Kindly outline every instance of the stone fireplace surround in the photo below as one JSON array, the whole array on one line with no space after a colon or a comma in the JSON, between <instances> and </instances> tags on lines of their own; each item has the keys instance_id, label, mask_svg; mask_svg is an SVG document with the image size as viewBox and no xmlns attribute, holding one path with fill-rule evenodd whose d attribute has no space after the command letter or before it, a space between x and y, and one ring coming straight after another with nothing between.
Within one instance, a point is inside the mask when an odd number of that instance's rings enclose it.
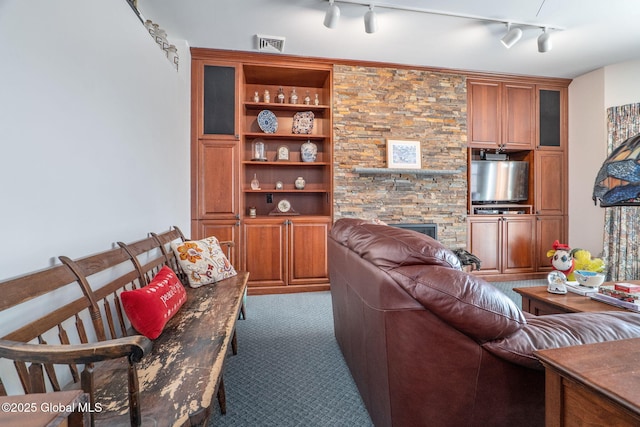
<instances>
[{"instance_id":1,"label":"stone fireplace surround","mask_svg":"<svg viewBox=\"0 0 640 427\"><path fill-rule=\"evenodd\" d=\"M425 223L437 224L439 242L452 249L466 246L467 182L467 122L466 76L416 69L336 65L333 74L334 130L334 218L351 217L378 219L390 224ZM419 175L408 173L358 174L353 168L386 168L386 139L421 140L422 168L436 170L460 170L460 174L446 175Z\"/></svg>"}]
</instances>

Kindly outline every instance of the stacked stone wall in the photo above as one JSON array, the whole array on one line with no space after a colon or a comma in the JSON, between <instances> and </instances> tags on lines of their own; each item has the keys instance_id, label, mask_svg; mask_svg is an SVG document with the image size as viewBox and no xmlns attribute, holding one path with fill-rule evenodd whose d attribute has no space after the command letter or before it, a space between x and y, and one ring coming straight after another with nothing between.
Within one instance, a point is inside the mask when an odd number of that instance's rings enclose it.
<instances>
[{"instance_id":1,"label":"stacked stone wall","mask_svg":"<svg viewBox=\"0 0 640 427\"><path fill-rule=\"evenodd\" d=\"M467 179L467 123L466 78L461 75L421 70L336 65L334 69L333 117L334 131L334 219L345 217L376 218L389 223L436 223L438 227L438 239L449 248L466 247ZM460 174L437 176L409 174L360 174L353 171L355 167L386 168L386 139L420 141L422 169L445 170L459 170Z\"/></svg>"}]
</instances>

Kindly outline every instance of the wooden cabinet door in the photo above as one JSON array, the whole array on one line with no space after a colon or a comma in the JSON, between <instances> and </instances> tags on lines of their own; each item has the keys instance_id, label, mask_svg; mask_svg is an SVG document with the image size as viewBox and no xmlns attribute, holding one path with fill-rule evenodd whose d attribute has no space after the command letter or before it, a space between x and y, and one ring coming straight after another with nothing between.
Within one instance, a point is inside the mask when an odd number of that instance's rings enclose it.
<instances>
[{"instance_id":1,"label":"wooden cabinet door","mask_svg":"<svg viewBox=\"0 0 640 427\"><path fill-rule=\"evenodd\" d=\"M563 216L558 215L548 216L537 215L536 218L536 243L537 247L536 268L537 271L552 271L550 260L546 254L552 247L554 241L558 240L561 242L566 243L565 221Z\"/></svg>"},{"instance_id":2,"label":"wooden cabinet door","mask_svg":"<svg viewBox=\"0 0 640 427\"><path fill-rule=\"evenodd\" d=\"M535 213L545 215L562 215L565 213L566 188L567 183L566 178L565 157L563 152L557 151L548 151L536 150L534 157Z\"/></svg>"},{"instance_id":3,"label":"wooden cabinet door","mask_svg":"<svg viewBox=\"0 0 640 427\"><path fill-rule=\"evenodd\" d=\"M285 286L287 282L286 261L288 256L286 235L287 227L283 218L273 220L269 219L245 221L243 228L244 266L246 271L250 272L249 287L262 287Z\"/></svg>"},{"instance_id":4,"label":"wooden cabinet door","mask_svg":"<svg viewBox=\"0 0 640 427\"><path fill-rule=\"evenodd\" d=\"M468 217L468 233L467 240L468 250L475 255L481 260L481 273L496 274L501 272L501 245L502 239L501 218L493 216L477 216L473 217Z\"/></svg>"},{"instance_id":5,"label":"wooden cabinet door","mask_svg":"<svg viewBox=\"0 0 640 427\"><path fill-rule=\"evenodd\" d=\"M469 80L468 85L468 111L469 145L479 147L496 148L501 142L501 85L499 82L483 81L475 81Z\"/></svg>"},{"instance_id":6,"label":"wooden cabinet door","mask_svg":"<svg viewBox=\"0 0 640 427\"><path fill-rule=\"evenodd\" d=\"M212 236L216 237L220 241L232 241L234 244L230 249L230 263L238 270L246 270L240 263L239 250L240 245L239 236L240 227L239 226L239 220L203 220L194 222L192 229L198 232L192 232L192 239L197 240ZM226 248L223 247L226 256Z\"/></svg>"},{"instance_id":7,"label":"wooden cabinet door","mask_svg":"<svg viewBox=\"0 0 640 427\"><path fill-rule=\"evenodd\" d=\"M328 282L327 237L330 224L329 218L305 219L296 219L292 220L289 226L289 284L293 285L297 284L324 283Z\"/></svg>"},{"instance_id":8,"label":"wooden cabinet door","mask_svg":"<svg viewBox=\"0 0 640 427\"><path fill-rule=\"evenodd\" d=\"M535 219L533 215L523 215L519 216L511 216L502 218L502 273L520 273L533 272L535 269L535 253L534 249L535 235Z\"/></svg>"},{"instance_id":9,"label":"wooden cabinet door","mask_svg":"<svg viewBox=\"0 0 640 427\"><path fill-rule=\"evenodd\" d=\"M200 140L198 144L197 163L193 180L195 196L194 202L196 211L194 217L198 219L234 219L239 218L239 173L238 148L236 142L220 142L205 140Z\"/></svg>"},{"instance_id":10,"label":"wooden cabinet door","mask_svg":"<svg viewBox=\"0 0 640 427\"><path fill-rule=\"evenodd\" d=\"M535 87L531 85L504 84L503 89L503 134L502 143L504 148L511 149L532 149L534 146L535 134L535 97Z\"/></svg>"}]
</instances>

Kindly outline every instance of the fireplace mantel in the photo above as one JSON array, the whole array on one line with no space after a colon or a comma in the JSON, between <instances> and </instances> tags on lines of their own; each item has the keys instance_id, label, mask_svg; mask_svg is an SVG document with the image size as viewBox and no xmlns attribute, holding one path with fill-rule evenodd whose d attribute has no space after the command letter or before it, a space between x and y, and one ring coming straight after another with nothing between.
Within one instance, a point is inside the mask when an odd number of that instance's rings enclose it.
<instances>
[{"instance_id":1,"label":"fireplace mantel","mask_svg":"<svg viewBox=\"0 0 640 427\"><path fill-rule=\"evenodd\" d=\"M355 173L364 174L378 174L382 175L387 174L402 174L425 175L456 175L463 172L460 170L441 170L419 169L391 168L374 168L356 167L352 169Z\"/></svg>"}]
</instances>

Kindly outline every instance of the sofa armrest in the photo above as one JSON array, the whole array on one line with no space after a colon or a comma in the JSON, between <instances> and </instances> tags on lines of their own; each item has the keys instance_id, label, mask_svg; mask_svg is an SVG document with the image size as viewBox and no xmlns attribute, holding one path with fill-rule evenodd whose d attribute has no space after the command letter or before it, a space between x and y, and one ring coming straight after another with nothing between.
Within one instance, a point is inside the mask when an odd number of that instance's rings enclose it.
<instances>
[{"instance_id":1,"label":"sofa armrest","mask_svg":"<svg viewBox=\"0 0 640 427\"><path fill-rule=\"evenodd\" d=\"M483 348L497 356L517 364L531 368L543 370L543 366L534 354L534 351L578 345L610 341L640 337L640 313L612 311L610 312L595 312L573 313L528 317L526 325L515 333L507 337L482 344Z\"/></svg>"},{"instance_id":2,"label":"sofa armrest","mask_svg":"<svg viewBox=\"0 0 640 427\"><path fill-rule=\"evenodd\" d=\"M133 363L139 362L143 357L151 351L152 343L148 338L140 335L133 336L86 344L64 345L33 344L7 340L0 340L0 356L11 360L35 363L70 364L84 364L123 357L127 357Z\"/></svg>"}]
</instances>

